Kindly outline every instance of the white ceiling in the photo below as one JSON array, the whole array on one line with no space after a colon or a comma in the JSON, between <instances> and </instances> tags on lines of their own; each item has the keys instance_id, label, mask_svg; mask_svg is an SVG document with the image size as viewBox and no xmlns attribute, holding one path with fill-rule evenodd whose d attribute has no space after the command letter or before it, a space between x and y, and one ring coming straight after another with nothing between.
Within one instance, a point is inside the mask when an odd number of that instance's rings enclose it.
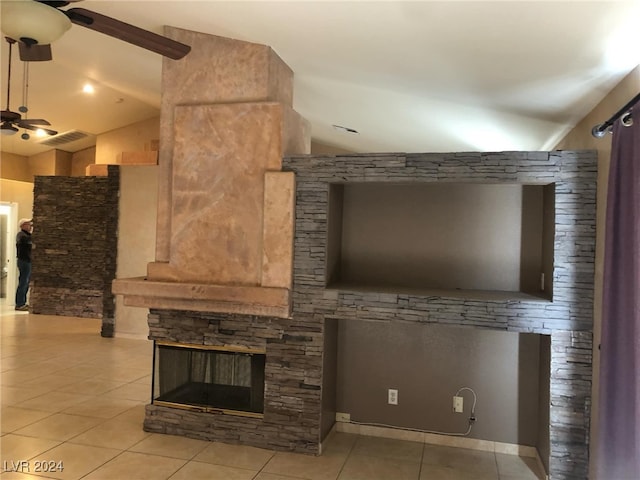
<instances>
[{"instance_id":1,"label":"white ceiling","mask_svg":"<svg viewBox=\"0 0 640 480\"><path fill-rule=\"evenodd\" d=\"M294 109L311 122L313 140L358 152L403 152L544 150L552 147L640 61L639 1L542 1L538 2L380 1L100 1L84 0L69 7L83 7L161 34L164 25L269 45L295 71ZM46 118L60 134L73 129L98 134L159 115L161 56L75 25L52 46L54 61L31 63L28 101L30 118ZM30 155L51 149L17 135L0 137L2 151ZM22 64L14 48L10 107L15 111L22 103ZM2 42L2 109L6 108L7 43ZM80 93L86 80L97 86L93 96ZM76 142L58 147L72 152L88 145ZM332 125L341 125L359 131L357 135L337 131Z\"/></svg>"}]
</instances>

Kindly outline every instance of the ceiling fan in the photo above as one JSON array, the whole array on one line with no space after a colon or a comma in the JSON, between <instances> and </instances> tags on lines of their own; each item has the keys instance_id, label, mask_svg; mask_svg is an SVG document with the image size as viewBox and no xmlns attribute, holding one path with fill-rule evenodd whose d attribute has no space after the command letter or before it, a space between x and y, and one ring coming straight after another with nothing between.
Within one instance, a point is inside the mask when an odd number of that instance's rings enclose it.
<instances>
[{"instance_id":1,"label":"ceiling fan","mask_svg":"<svg viewBox=\"0 0 640 480\"><path fill-rule=\"evenodd\" d=\"M0 112L0 133L3 135L12 135L18 132L20 128L33 131L42 130L49 135L55 135L59 132L42 127L50 125L49 121L42 119L23 119L20 113L11 111L9 104L10 104L11 70L12 44L16 43L14 39L6 38L9 45L7 87L7 98L6 109ZM27 111L27 106L22 106L18 109L23 113ZM26 140L30 138L28 133L25 132L21 137Z\"/></svg>"},{"instance_id":2,"label":"ceiling fan","mask_svg":"<svg viewBox=\"0 0 640 480\"><path fill-rule=\"evenodd\" d=\"M52 59L51 43L59 38L74 24L108 35L175 60L182 58L190 51L191 47L169 38L92 11L80 8L71 8L64 11L60 8L81 0L59 1L35 0L2 0L1 30L9 37L19 42L21 61L47 61Z\"/></svg>"}]
</instances>

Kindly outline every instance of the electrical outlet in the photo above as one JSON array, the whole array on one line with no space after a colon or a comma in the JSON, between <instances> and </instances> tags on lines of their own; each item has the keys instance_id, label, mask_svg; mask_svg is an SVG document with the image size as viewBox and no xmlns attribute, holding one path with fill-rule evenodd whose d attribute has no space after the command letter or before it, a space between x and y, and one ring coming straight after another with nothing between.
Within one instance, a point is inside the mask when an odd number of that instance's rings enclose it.
<instances>
[{"instance_id":1,"label":"electrical outlet","mask_svg":"<svg viewBox=\"0 0 640 480\"><path fill-rule=\"evenodd\" d=\"M394 405L398 405L398 390L396 389L389 389L388 392L388 404Z\"/></svg>"},{"instance_id":2,"label":"electrical outlet","mask_svg":"<svg viewBox=\"0 0 640 480\"><path fill-rule=\"evenodd\" d=\"M454 396L453 399L453 411L456 413L462 413L463 411L463 397L458 396Z\"/></svg>"},{"instance_id":3,"label":"electrical outlet","mask_svg":"<svg viewBox=\"0 0 640 480\"><path fill-rule=\"evenodd\" d=\"M336 412L336 421L339 422L350 422L350 414L348 413Z\"/></svg>"}]
</instances>

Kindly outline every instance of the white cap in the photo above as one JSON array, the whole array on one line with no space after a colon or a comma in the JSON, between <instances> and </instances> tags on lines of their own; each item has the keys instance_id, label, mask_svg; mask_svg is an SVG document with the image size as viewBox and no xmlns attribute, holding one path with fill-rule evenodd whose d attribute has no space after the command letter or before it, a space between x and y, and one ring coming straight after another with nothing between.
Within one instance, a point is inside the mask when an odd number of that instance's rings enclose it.
<instances>
[{"instance_id":1,"label":"white cap","mask_svg":"<svg viewBox=\"0 0 640 480\"><path fill-rule=\"evenodd\" d=\"M32 223L32 219L28 218L23 218L19 220L19 225L20 229L25 223Z\"/></svg>"}]
</instances>

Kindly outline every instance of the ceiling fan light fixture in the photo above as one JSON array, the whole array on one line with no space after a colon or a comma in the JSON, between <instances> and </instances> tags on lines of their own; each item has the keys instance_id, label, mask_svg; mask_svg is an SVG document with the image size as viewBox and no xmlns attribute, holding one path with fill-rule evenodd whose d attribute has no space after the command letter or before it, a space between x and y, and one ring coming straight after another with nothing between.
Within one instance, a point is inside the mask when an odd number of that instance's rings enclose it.
<instances>
[{"instance_id":1,"label":"ceiling fan light fixture","mask_svg":"<svg viewBox=\"0 0 640 480\"><path fill-rule=\"evenodd\" d=\"M31 0L2 1L1 20L1 30L8 37L29 44L37 43L43 45L49 44L60 38L72 25L70 20L62 11L39 2Z\"/></svg>"},{"instance_id":2,"label":"ceiling fan light fixture","mask_svg":"<svg viewBox=\"0 0 640 480\"><path fill-rule=\"evenodd\" d=\"M0 134L3 136L8 136L16 134L18 131L18 129L14 127L14 126L7 122L3 122L0 126Z\"/></svg>"}]
</instances>

